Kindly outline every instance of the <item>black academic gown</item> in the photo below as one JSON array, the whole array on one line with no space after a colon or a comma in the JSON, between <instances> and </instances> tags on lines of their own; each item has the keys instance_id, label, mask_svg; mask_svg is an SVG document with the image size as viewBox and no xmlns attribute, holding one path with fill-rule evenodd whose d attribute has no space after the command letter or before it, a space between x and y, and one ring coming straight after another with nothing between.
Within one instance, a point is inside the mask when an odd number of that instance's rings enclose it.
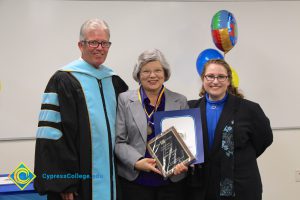
<instances>
[{"instance_id":1,"label":"black academic gown","mask_svg":"<svg viewBox=\"0 0 300 200\"><path fill-rule=\"evenodd\" d=\"M189 101L190 108L200 108L202 121L204 144L205 162L201 164L189 169L187 181L189 200L214 200L225 199L248 200L260 200L262 197L262 183L256 159L260 156L273 141L273 136L269 120L264 113L260 106L256 103L243 99L234 96L229 94L227 102L225 104L215 131L215 138L212 149L209 152L208 145L208 135L207 131L205 98ZM222 159L221 145L222 139L222 131L227 123L234 120L233 134L234 140L234 156L233 175L235 198L220 198L220 183Z\"/></svg>"},{"instance_id":2,"label":"black academic gown","mask_svg":"<svg viewBox=\"0 0 300 200\"><path fill-rule=\"evenodd\" d=\"M80 84L76 78L70 72L57 71L50 80L46 88L45 93L50 94L57 94L59 103L59 107L55 103L49 104L42 104L42 110L45 109L59 112L61 116L61 122L58 123L46 121L39 121L39 127L52 127L62 132L63 136L58 139L37 138L36 142L35 161L35 168L34 172L36 176L34 183L35 189L41 194L47 194L49 200L57 200L61 199L59 193L64 192L74 192L78 193L78 199L83 200L92 200L92 179L72 178L65 178L47 179L47 175L52 174L70 174L74 175L79 174L84 175L91 174L92 162L91 137L90 124L86 101L85 97ZM126 91L128 88L124 81L119 77L113 74L112 79L116 100L119 93ZM112 170L113 158L113 149L109 149L109 156L111 160L106 162L109 162ZM114 142L109 135L110 140L109 142L111 147ZM109 177L112 181L112 172ZM101 86L99 92L103 93ZM102 125L107 126L107 122ZM100 87L101 81L98 81ZM110 199L116 199L114 197Z\"/></svg>"}]
</instances>

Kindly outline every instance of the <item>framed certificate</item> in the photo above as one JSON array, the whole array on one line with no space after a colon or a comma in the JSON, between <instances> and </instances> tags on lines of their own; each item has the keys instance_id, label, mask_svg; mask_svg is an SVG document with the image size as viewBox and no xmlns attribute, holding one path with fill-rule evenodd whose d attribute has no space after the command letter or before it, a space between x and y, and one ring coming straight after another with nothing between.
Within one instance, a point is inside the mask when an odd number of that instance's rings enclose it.
<instances>
[{"instance_id":1,"label":"framed certificate","mask_svg":"<svg viewBox=\"0 0 300 200\"><path fill-rule=\"evenodd\" d=\"M192 164L204 163L204 156L203 137L200 108L194 108L192 109L181 110L171 111L167 111L155 112L154 115L155 133L160 133L164 131L173 126L177 131L188 148L194 156L196 158Z\"/></svg>"},{"instance_id":2,"label":"framed certificate","mask_svg":"<svg viewBox=\"0 0 300 200\"><path fill-rule=\"evenodd\" d=\"M179 135L174 127L171 127L160 134L151 139L147 144L147 148L152 157L156 159L157 164L164 177L168 177L173 174L174 168L177 164L181 163L188 164L192 162L195 158L183 141Z\"/></svg>"}]
</instances>

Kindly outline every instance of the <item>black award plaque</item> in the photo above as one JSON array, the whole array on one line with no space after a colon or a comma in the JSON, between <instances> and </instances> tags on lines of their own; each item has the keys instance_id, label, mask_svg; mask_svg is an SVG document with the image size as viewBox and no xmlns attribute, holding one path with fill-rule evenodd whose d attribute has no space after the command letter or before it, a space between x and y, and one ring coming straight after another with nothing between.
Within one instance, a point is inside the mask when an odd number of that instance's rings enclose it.
<instances>
[{"instance_id":1,"label":"black award plaque","mask_svg":"<svg viewBox=\"0 0 300 200\"><path fill-rule=\"evenodd\" d=\"M186 145L174 127L172 127L163 132L150 140L147 145L147 148L149 152L156 161L157 164L164 177L168 177L172 175L174 170L175 166L180 163L188 164L192 162L195 158Z\"/></svg>"}]
</instances>

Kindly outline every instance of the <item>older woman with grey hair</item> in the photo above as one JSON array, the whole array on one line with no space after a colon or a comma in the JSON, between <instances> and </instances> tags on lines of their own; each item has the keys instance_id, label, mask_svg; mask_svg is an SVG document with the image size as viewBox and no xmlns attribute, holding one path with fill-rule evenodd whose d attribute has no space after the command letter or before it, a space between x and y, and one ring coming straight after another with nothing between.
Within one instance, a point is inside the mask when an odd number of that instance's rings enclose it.
<instances>
[{"instance_id":1,"label":"older woman with grey hair","mask_svg":"<svg viewBox=\"0 0 300 200\"><path fill-rule=\"evenodd\" d=\"M141 198L148 200L169 200L183 199L183 183L178 176L174 176L169 179L164 178L156 167L156 161L150 155L146 148L147 142L155 136L153 114L157 111L177 110L188 108L186 96L170 91L162 84L170 78L170 69L169 65L161 51L155 49L151 49L143 52L139 57L133 71L133 77L140 85L137 90L133 90L120 94L118 101L118 105L116 127L116 139L115 152L117 159L117 166L120 184L122 199L129 200L137 200Z\"/></svg>"}]
</instances>

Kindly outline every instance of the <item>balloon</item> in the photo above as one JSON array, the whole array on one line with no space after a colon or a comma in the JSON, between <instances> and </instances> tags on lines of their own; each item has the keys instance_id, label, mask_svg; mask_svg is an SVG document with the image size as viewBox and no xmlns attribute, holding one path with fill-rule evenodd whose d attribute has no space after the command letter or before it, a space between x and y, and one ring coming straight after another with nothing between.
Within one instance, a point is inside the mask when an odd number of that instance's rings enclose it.
<instances>
[{"instance_id":1,"label":"balloon","mask_svg":"<svg viewBox=\"0 0 300 200\"><path fill-rule=\"evenodd\" d=\"M220 10L213 16L211 24L211 32L214 44L215 44L217 48L225 53L225 54L233 48L237 42L237 35L238 37L237 29L237 24L235 18L232 13L229 12L225 10Z\"/></svg>"},{"instance_id":2,"label":"balloon","mask_svg":"<svg viewBox=\"0 0 300 200\"><path fill-rule=\"evenodd\" d=\"M238 88L239 84L239 78L237 72L234 70L235 69L230 66L230 68L232 72L232 82L233 86Z\"/></svg>"},{"instance_id":3,"label":"balloon","mask_svg":"<svg viewBox=\"0 0 300 200\"><path fill-rule=\"evenodd\" d=\"M214 49L207 49L203 51L199 54L196 64L198 73L201 77L201 74L203 70L205 64L208 60L215 59L224 59L223 55L216 50Z\"/></svg>"}]
</instances>

